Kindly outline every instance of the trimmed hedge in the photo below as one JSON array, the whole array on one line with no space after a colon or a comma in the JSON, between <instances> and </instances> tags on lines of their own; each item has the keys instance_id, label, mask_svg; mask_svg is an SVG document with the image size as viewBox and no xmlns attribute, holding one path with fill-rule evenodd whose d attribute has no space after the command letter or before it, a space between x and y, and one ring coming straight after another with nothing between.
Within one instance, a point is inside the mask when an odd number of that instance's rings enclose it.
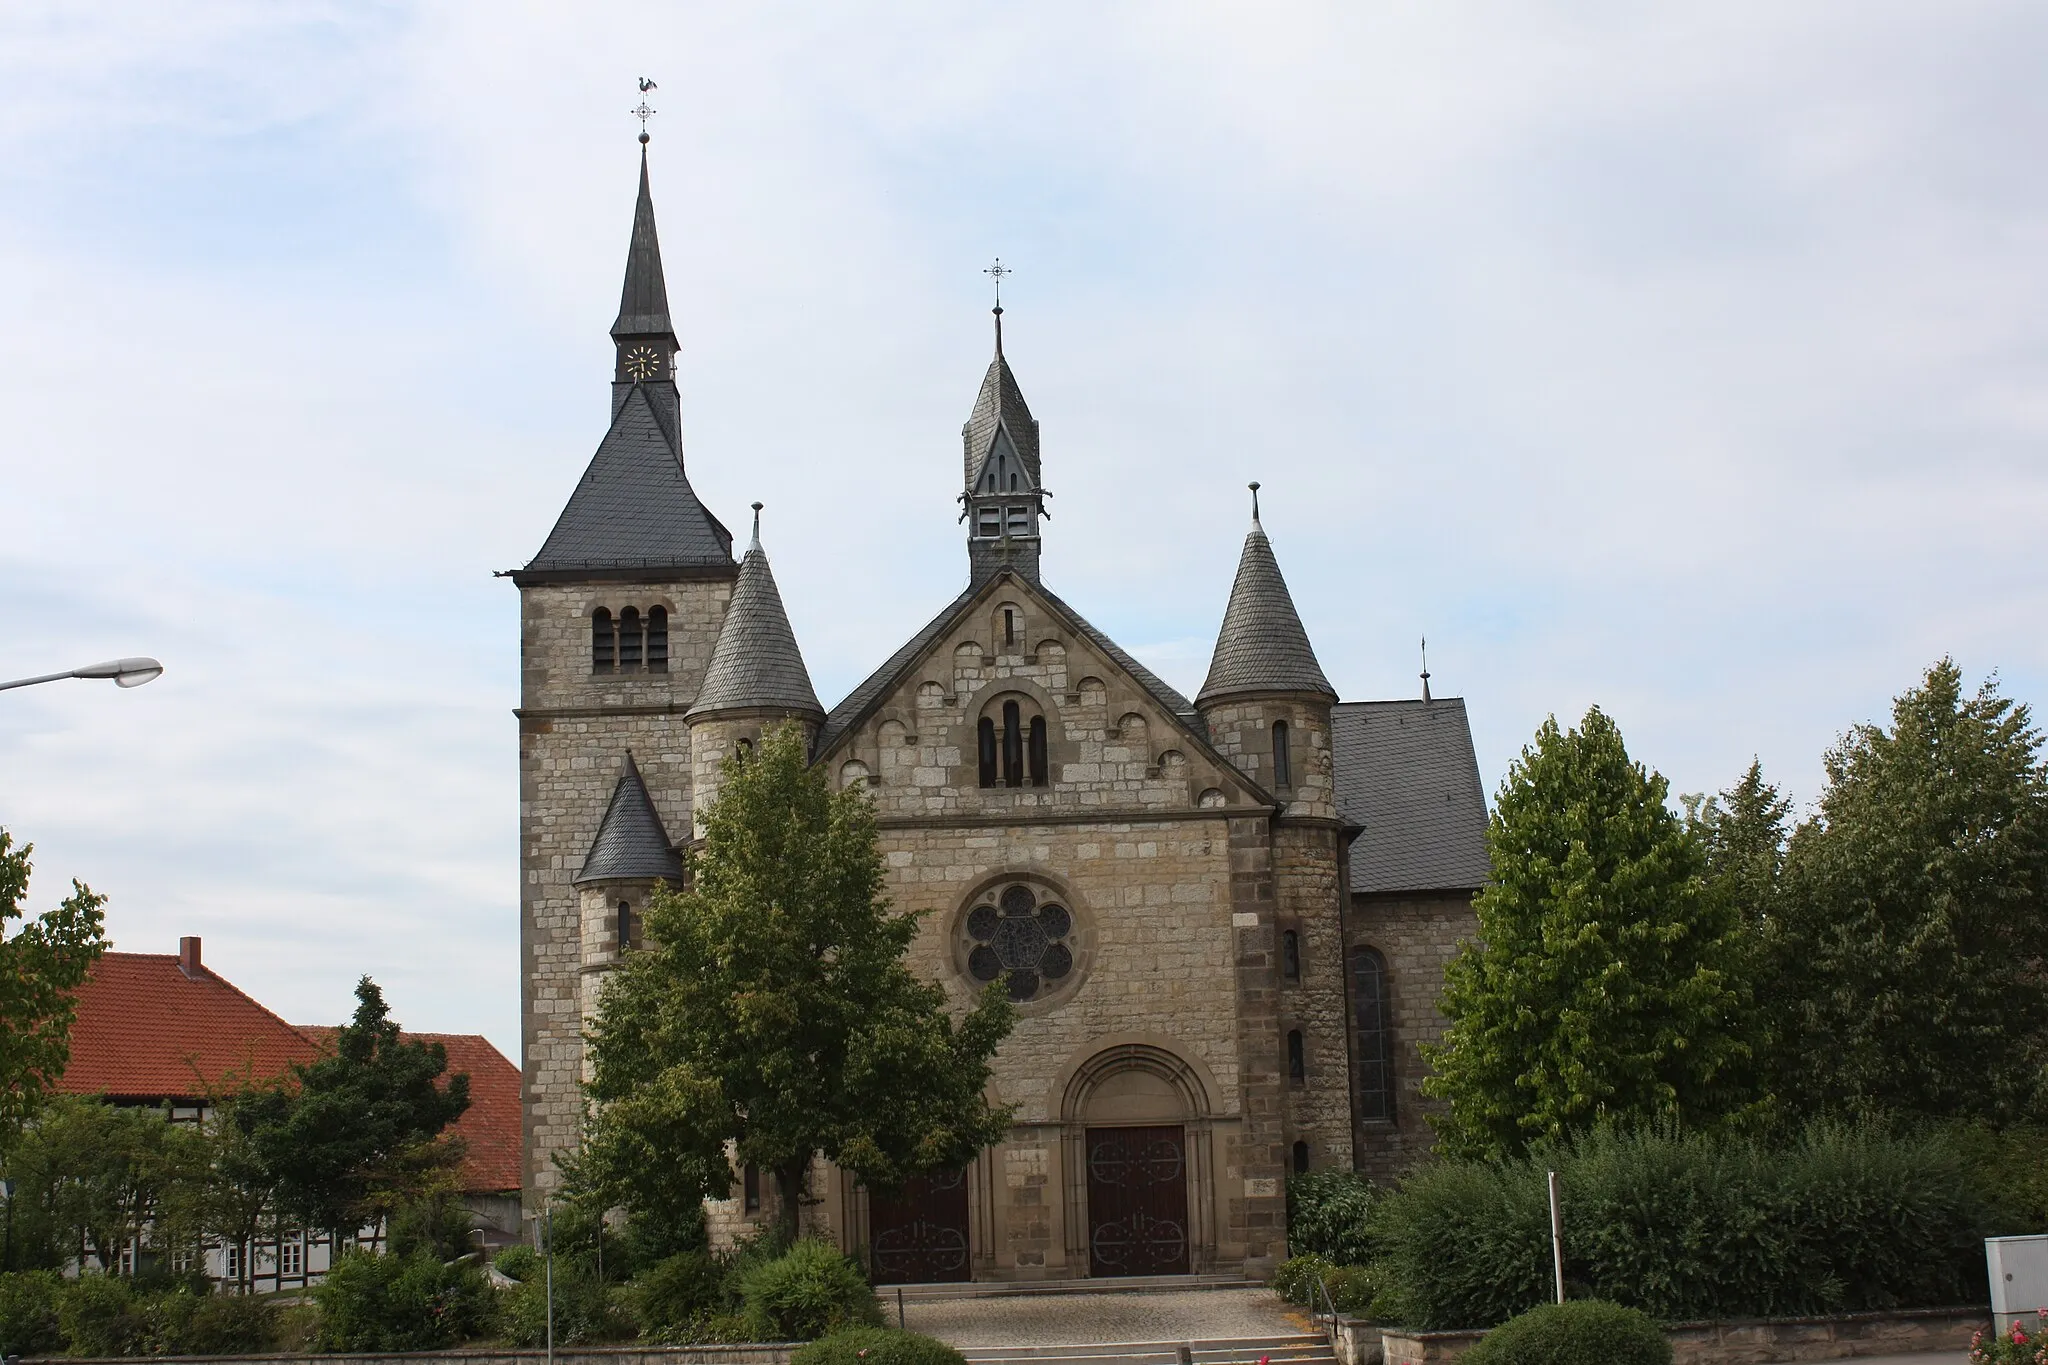
<instances>
[{"instance_id":1,"label":"trimmed hedge","mask_svg":"<svg viewBox=\"0 0 2048 1365\"><path fill-rule=\"evenodd\" d=\"M1577 1295L1625 1304L1664 1320L1802 1315L1981 1302L1987 1295L1981 1240L1993 1216L1976 1173L1955 1143L1938 1133L1898 1136L1873 1125L1820 1124L1787 1145L1654 1133L1599 1133L1545 1154L1500 1163L1448 1162L1420 1168L1379 1205L1371 1231L1382 1251L1389 1305L1402 1321L1429 1330L1498 1324L1549 1299L1555 1293L1545 1170L1560 1171L1567 1279Z\"/></svg>"},{"instance_id":2,"label":"trimmed hedge","mask_svg":"<svg viewBox=\"0 0 2048 1365\"><path fill-rule=\"evenodd\" d=\"M966 1365L965 1357L952 1347L931 1337L890 1328L866 1327L841 1330L801 1347L793 1354L791 1365Z\"/></svg>"},{"instance_id":3,"label":"trimmed hedge","mask_svg":"<svg viewBox=\"0 0 2048 1365\"><path fill-rule=\"evenodd\" d=\"M1673 1350L1655 1321L1638 1310L1595 1300L1578 1300L1544 1305L1521 1315L1487 1333L1461 1360L1464 1365L1672 1365Z\"/></svg>"},{"instance_id":4,"label":"trimmed hedge","mask_svg":"<svg viewBox=\"0 0 2048 1365\"><path fill-rule=\"evenodd\" d=\"M425 1250L406 1257L382 1256L356 1249L342 1254L312 1295L320 1310L317 1338L322 1351L397 1352L441 1349L491 1332L496 1316L492 1289L480 1270L468 1263L445 1265Z\"/></svg>"}]
</instances>

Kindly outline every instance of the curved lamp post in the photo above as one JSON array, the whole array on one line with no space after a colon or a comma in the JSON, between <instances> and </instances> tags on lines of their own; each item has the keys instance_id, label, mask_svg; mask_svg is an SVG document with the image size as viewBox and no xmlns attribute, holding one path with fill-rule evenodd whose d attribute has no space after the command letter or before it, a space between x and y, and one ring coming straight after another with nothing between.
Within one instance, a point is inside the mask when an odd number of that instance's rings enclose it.
<instances>
[{"instance_id":1,"label":"curved lamp post","mask_svg":"<svg viewBox=\"0 0 2048 1365\"><path fill-rule=\"evenodd\" d=\"M70 678L93 679L112 679L120 688L133 688L152 681L163 673L163 666L153 658L139 656L118 659L89 665L70 671L0 682L0 691Z\"/></svg>"}]
</instances>

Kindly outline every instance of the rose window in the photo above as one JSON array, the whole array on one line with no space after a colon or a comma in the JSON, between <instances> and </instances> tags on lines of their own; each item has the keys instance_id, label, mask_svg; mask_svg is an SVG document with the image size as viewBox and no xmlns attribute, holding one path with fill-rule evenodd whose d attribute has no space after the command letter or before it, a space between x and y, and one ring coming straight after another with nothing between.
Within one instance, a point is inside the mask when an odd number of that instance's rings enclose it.
<instances>
[{"instance_id":1,"label":"rose window","mask_svg":"<svg viewBox=\"0 0 2048 1365\"><path fill-rule=\"evenodd\" d=\"M1004 978L1013 1001L1029 1001L1053 988L1073 971L1074 953L1068 940L1073 930L1072 913L1049 892L1024 884L1011 884L970 908L965 920L967 974L982 985Z\"/></svg>"}]
</instances>

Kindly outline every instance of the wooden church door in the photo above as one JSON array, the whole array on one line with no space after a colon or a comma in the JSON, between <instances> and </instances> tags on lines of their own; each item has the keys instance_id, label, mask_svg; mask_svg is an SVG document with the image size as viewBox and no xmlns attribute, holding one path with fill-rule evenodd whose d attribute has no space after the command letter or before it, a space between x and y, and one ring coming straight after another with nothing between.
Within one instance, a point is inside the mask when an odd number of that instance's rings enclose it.
<instances>
[{"instance_id":1,"label":"wooden church door","mask_svg":"<svg viewBox=\"0 0 2048 1365\"><path fill-rule=\"evenodd\" d=\"M1091 1274L1098 1277L1187 1274L1189 1267L1186 1141L1183 1126L1087 1128L1086 1135Z\"/></svg>"},{"instance_id":2,"label":"wooden church door","mask_svg":"<svg viewBox=\"0 0 2048 1365\"><path fill-rule=\"evenodd\" d=\"M968 1189L964 1170L912 1177L895 1197L869 1192L869 1245L871 1273L876 1284L936 1283L970 1280L971 1274L968 1235Z\"/></svg>"}]
</instances>

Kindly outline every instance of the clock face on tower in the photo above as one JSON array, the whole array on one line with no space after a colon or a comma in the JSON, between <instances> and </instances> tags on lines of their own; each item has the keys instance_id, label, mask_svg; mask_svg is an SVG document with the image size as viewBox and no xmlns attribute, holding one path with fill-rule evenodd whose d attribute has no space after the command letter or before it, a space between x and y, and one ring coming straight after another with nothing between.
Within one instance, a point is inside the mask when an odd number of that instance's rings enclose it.
<instances>
[{"instance_id":1,"label":"clock face on tower","mask_svg":"<svg viewBox=\"0 0 2048 1365\"><path fill-rule=\"evenodd\" d=\"M645 381L659 374L661 370L661 355L653 346L641 345L632 348L625 353L622 368L633 379Z\"/></svg>"}]
</instances>

